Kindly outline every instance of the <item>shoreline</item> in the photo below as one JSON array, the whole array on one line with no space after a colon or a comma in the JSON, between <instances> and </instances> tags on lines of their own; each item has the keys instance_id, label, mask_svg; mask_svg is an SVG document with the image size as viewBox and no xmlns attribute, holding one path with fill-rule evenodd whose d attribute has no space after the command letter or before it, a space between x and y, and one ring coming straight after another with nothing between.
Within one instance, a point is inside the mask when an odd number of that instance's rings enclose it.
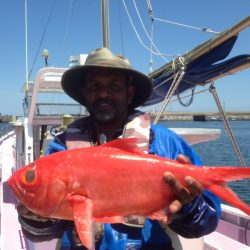
<instances>
[{"instance_id":1,"label":"shoreline","mask_svg":"<svg viewBox=\"0 0 250 250\"><path fill-rule=\"evenodd\" d=\"M220 121L222 120L221 115L217 112L165 112L161 115L160 120L162 121L166 120L175 121ZM233 121L245 121L250 120L250 112L225 112L225 114L228 120ZM150 112L152 119L156 117L158 113L156 112Z\"/></svg>"}]
</instances>

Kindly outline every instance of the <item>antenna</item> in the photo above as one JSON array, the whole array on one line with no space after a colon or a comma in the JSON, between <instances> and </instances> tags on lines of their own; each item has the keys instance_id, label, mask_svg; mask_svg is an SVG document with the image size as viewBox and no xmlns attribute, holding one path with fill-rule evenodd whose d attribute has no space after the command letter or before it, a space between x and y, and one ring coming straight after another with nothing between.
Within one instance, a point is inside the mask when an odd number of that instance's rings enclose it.
<instances>
[{"instance_id":1,"label":"antenna","mask_svg":"<svg viewBox=\"0 0 250 250\"><path fill-rule=\"evenodd\" d=\"M48 59L50 55L49 56L49 51L46 49L43 50L41 55L42 55L43 58L44 56L45 63L45 67L48 67Z\"/></svg>"}]
</instances>

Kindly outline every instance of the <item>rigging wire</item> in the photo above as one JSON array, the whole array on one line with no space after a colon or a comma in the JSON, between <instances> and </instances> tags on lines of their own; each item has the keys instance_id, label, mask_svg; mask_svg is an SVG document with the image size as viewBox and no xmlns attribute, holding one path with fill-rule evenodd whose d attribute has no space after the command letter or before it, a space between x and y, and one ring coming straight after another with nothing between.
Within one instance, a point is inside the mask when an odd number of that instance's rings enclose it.
<instances>
[{"instance_id":1,"label":"rigging wire","mask_svg":"<svg viewBox=\"0 0 250 250\"><path fill-rule=\"evenodd\" d=\"M214 82L212 82L209 89L214 98L215 102L223 120L225 127L228 133L230 138L233 145L233 147L241 165L244 167L246 167L246 163L245 162L242 154L237 142L234 134L231 128L225 113L225 111L224 111L219 98L217 94L216 89L214 85ZM250 182L247 183L250 185Z\"/></svg>"},{"instance_id":2,"label":"rigging wire","mask_svg":"<svg viewBox=\"0 0 250 250\"><path fill-rule=\"evenodd\" d=\"M54 0L53 4L52 5L50 13L45 26L40 42L38 47L37 52L33 61L32 66L29 73L28 79L29 79L32 72L38 56L40 50L44 39L45 35L47 31L48 25L51 19L54 9L56 2L56 0Z\"/></svg>"},{"instance_id":3,"label":"rigging wire","mask_svg":"<svg viewBox=\"0 0 250 250\"><path fill-rule=\"evenodd\" d=\"M142 46L151 53L150 64L150 70L152 70L152 55L161 56L164 61L167 62L166 56L171 57L175 57L179 55L170 55L161 53L156 46L152 38L153 36L153 24L155 20L172 24L188 28L199 30L203 32L219 34L217 33L220 33L209 28L203 27L198 27L184 24L163 19L155 17L154 18L152 6L150 0L146 0L150 17L151 17L152 23L151 32L151 36L147 31L141 17L136 4L134 0L133 1L134 6L142 27L146 35L150 41L151 43L151 48L148 47L142 40L134 24L125 2L125 0L123 0L123 4L128 17L132 27L137 37L137 38ZM153 49L154 46L154 51Z\"/></svg>"},{"instance_id":4,"label":"rigging wire","mask_svg":"<svg viewBox=\"0 0 250 250\"><path fill-rule=\"evenodd\" d=\"M184 58L180 58L182 57L178 58L179 62L181 66L178 71L177 71L175 75L172 83L163 101L159 112L155 118L153 124L157 124L157 123L173 95L177 89L185 74L186 66L186 64Z\"/></svg>"},{"instance_id":5,"label":"rigging wire","mask_svg":"<svg viewBox=\"0 0 250 250\"><path fill-rule=\"evenodd\" d=\"M147 6L148 6L149 14L151 17L152 19L153 15L153 11L152 6L150 0L146 0Z\"/></svg>"},{"instance_id":6,"label":"rigging wire","mask_svg":"<svg viewBox=\"0 0 250 250\"><path fill-rule=\"evenodd\" d=\"M133 0L134 6L139 19L142 27L146 35L150 41L151 42L151 46L153 46L157 53L162 57L164 61L167 61L163 54L159 51L152 39L148 33L146 28L143 22L140 14L138 10L137 6L135 2L135 0ZM151 52L152 54L152 50L151 48Z\"/></svg>"},{"instance_id":7,"label":"rigging wire","mask_svg":"<svg viewBox=\"0 0 250 250\"><path fill-rule=\"evenodd\" d=\"M153 70L152 66L153 64L153 54L154 53L150 52L150 57L149 68L149 72L152 72ZM151 27L151 31L150 36L153 40L154 28L154 24L153 19L150 20L152 20ZM151 52L153 49L153 44L151 41Z\"/></svg>"},{"instance_id":8,"label":"rigging wire","mask_svg":"<svg viewBox=\"0 0 250 250\"><path fill-rule=\"evenodd\" d=\"M123 0L123 4L128 17L132 27L140 43L144 48L150 52L151 52L150 48L145 45L142 40L136 29L131 17L129 13L126 5L125 0ZM153 51L152 52L153 54L159 56L169 56L166 54L159 54Z\"/></svg>"},{"instance_id":9,"label":"rigging wire","mask_svg":"<svg viewBox=\"0 0 250 250\"><path fill-rule=\"evenodd\" d=\"M151 19L151 32L150 36L153 41L154 29L154 25L153 10L151 5L150 0L146 0L146 1L148 8L148 12ZM150 72L154 71L153 70L152 68L153 62L153 54L151 51L150 55ZM151 49L152 51L153 44L152 46L152 41L151 43Z\"/></svg>"},{"instance_id":10,"label":"rigging wire","mask_svg":"<svg viewBox=\"0 0 250 250\"><path fill-rule=\"evenodd\" d=\"M150 36L153 41L154 29L154 25L153 10L151 5L150 0L146 0L146 1L148 8L149 15L151 18L151 31ZM153 70L152 66L153 64L153 53L151 52L150 55L150 60L149 67L150 65L149 69L151 73ZM152 52L153 48L153 44L151 41L151 50Z\"/></svg>"},{"instance_id":11,"label":"rigging wire","mask_svg":"<svg viewBox=\"0 0 250 250\"><path fill-rule=\"evenodd\" d=\"M203 32L212 33L219 34L220 32L215 31L209 28L203 27L202 28L200 27L193 26L180 23L167 20L155 17L154 18L155 20L176 25L188 28L199 30Z\"/></svg>"},{"instance_id":12,"label":"rigging wire","mask_svg":"<svg viewBox=\"0 0 250 250\"><path fill-rule=\"evenodd\" d=\"M66 42L66 37L67 39L69 29L72 16L72 12L74 3L74 0L71 0L70 6L67 19L65 30L64 34L63 43L65 46Z\"/></svg>"}]
</instances>

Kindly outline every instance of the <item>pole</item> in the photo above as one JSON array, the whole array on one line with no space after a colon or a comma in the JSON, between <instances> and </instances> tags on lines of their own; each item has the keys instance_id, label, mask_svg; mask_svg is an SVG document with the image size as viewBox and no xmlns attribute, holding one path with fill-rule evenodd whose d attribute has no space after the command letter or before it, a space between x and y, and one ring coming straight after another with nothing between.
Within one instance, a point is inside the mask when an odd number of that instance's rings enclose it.
<instances>
[{"instance_id":1,"label":"pole","mask_svg":"<svg viewBox=\"0 0 250 250\"><path fill-rule=\"evenodd\" d=\"M27 22L28 24L27 15L27 0L25 0L25 63L26 61L25 65L26 69L25 82L25 95L27 99L28 95L28 35L26 34L28 33L27 29L28 31L27 24L28 26Z\"/></svg>"},{"instance_id":2,"label":"pole","mask_svg":"<svg viewBox=\"0 0 250 250\"><path fill-rule=\"evenodd\" d=\"M109 0L101 0L102 8L101 7L102 15L102 46L107 48L110 49L110 40L109 23Z\"/></svg>"}]
</instances>

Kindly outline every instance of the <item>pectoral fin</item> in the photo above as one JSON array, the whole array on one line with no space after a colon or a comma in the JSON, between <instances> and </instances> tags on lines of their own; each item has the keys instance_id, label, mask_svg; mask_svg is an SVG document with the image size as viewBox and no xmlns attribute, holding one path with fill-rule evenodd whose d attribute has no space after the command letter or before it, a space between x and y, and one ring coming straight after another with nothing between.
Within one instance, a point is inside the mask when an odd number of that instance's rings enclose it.
<instances>
[{"instance_id":1,"label":"pectoral fin","mask_svg":"<svg viewBox=\"0 0 250 250\"><path fill-rule=\"evenodd\" d=\"M92 216L92 201L88 198L83 196L77 195L75 195L69 198L72 203L73 211L73 216L77 231L82 244L90 250L94 250L95 249L94 244L93 225Z\"/></svg>"}]
</instances>

